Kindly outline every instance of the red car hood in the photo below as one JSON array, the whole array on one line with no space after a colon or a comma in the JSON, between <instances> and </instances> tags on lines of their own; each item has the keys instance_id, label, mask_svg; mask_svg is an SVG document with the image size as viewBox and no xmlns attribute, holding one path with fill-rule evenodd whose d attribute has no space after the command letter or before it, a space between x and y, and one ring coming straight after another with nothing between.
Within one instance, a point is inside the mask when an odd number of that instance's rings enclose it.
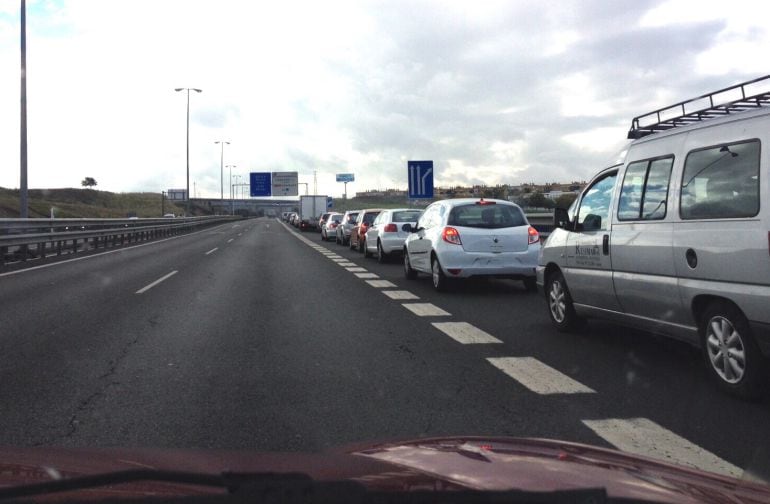
<instances>
[{"instance_id":1,"label":"red car hood","mask_svg":"<svg viewBox=\"0 0 770 504\"><path fill-rule=\"evenodd\" d=\"M46 482L55 479L139 469L149 469L218 474L226 471L248 473L304 473L316 481L355 481L374 491L451 490L457 489L547 491L604 488L610 497L673 503L696 502L770 502L770 487L761 483L744 481L669 464L612 450L573 443L536 439L463 437L426 439L370 445L318 454L264 453L198 450L25 448L0 448L0 487ZM146 481L83 490L55 495L56 499L159 497L224 493L221 489L173 483Z\"/></svg>"}]
</instances>

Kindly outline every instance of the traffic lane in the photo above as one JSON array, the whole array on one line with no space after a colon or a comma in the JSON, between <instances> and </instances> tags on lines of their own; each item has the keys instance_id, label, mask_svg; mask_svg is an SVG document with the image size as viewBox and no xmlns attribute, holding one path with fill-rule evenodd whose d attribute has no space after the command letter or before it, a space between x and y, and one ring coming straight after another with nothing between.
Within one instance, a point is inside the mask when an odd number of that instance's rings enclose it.
<instances>
[{"instance_id":1,"label":"traffic lane","mask_svg":"<svg viewBox=\"0 0 770 504\"><path fill-rule=\"evenodd\" d=\"M0 404L10 405L3 410L4 429L0 435L0 442L23 446L47 443L69 429L73 411L95 393L93 383L102 383L109 374L113 364L140 335L133 303L136 291L174 268L184 268L188 261L200 255L198 247L208 246L208 241L221 241L223 234L216 228L194 236L187 235L171 240L50 267L17 273L3 278L0 349L0 379L5 384L0 390ZM115 322L121 320L128 321L122 326ZM28 422L28 418L37 418L37 422Z\"/></svg>"},{"instance_id":2,"label":"traffic lane","mask_svg":"<svg viewBox=\"0 0 770 504\"><path fill-rule=\"evenodd\" d=\"M400 263L381 265L354 252L344 251L347 256L419 297L421 301L431 302L459 319L468 321L503 341L502 347L483 348L480 358L514 356L533 357L597 391L601 395L586 397L583 404L594 404L583 413L588 419L602 417L632 418L647 417L687 437L697 444L732 461L741 467L753 467L767 475L770 464L770 453L756 442L756 435L770 435L767 425L768 399L758 403L745 402L722 394L708 381L699 352L687 344L601 321L591 321L585 331L575 334L561 334L550 325L543 296L526 293L520 282L505 280L474 280L460 283L449 293L435 293L429 277L421 275L415 282L404 279ZM731 411L731 415L718 415L714 411ZM737 426L743 435L734 435Z\"/></svg>"},{"instance_id":3,"label":"traffic lane","mask_svg":"<svg viewBox=\"0 0 770 504\"><path fill-rule=\"evenodd\" d=\"M152 296L144 298L142 308L155 314L155 323L118 364L112 377L118 384L107 389L78 414L78 428L64 441L75 446L121 445L130 446L238 448L258 450L317 450L354 442L394 438L462 434L538 436L584 441L593 440L593 434L578 423L564 400L541 401L526 391L517 391L511 381L482 360L469 356L468 349L431 327L432 318L412 316L399 302L387 301L374 287L287 233L270 231L269 238L256 233L222 256L219 262L202 265L177 297L154 300Z\"/></svg>"}]
</instances>

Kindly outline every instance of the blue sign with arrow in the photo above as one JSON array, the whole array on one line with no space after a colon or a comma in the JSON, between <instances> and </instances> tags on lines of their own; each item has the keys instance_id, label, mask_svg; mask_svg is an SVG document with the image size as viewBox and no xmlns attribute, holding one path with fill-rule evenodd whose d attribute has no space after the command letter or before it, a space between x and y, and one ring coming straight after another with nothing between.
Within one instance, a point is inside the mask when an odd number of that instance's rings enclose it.
<instances>
[{"instance_id":1,"label":"blue sign with arrow","mask_svg":"<svg viewBox=\"0 0 770 504\"><path fill-rule=\"evenodd\" d=\"M433 161L408 161L408 198L420 199L421 198L433 198L434 193L433 180Z\"/></svg>"}]
</instances>

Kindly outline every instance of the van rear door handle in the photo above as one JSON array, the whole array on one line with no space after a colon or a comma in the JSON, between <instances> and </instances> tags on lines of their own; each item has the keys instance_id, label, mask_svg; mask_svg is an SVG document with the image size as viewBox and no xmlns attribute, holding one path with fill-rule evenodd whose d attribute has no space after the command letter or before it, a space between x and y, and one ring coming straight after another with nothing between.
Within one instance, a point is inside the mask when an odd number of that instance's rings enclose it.
<instances>
[{"instance_id":1,"label":"van rear door handle","mask_svg":"<svg viewBox=\"0 0 770 504\"><path fill-rule=\"evenodd\" d=\"M604 256L605 255L609 255L609 235L604 234L603 239L603 243L602 247Z\"/></svg>"}]
</instances>

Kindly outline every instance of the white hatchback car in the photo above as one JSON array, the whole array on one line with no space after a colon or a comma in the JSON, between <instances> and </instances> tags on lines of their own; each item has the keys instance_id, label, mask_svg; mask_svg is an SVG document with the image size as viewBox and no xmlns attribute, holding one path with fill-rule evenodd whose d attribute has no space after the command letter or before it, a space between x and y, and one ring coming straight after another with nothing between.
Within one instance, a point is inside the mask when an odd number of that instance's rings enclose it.
<instances>
[{"instance_id":1,"label":"white hatchback car","mask_svg":"<svg viewBox=\"0 0 770 504\"><path fill-rule=\"evenodd\" d=\"M415 224L422 213L421 209L400 208L384 210L380 213L366 232L365 247L365 256L369 257L376 252L378 261L382 263L387 261L388 257L402 252L404 243L409 233L401 228L406 223Z\"/></svg>"},{"instance_id":2,"label":"white hatchback car","mask_svg":"<svg viewBox=\"0 0 770 504\"><path fill-rule=\"evenodd\" d=\"M428 206L418 221L416 227L404 223L403 229L410 232L404 244L404 268L407 279L415 279L419 271L432 275L434 287L438 290L445 290L449 279L488 276L522 280L529 291L536 290L536 269L540 245L540 236L537 230L530 225L520 207L507 201L490 199L449 199L435 202Z\"/></svg>"}]
</instances>

